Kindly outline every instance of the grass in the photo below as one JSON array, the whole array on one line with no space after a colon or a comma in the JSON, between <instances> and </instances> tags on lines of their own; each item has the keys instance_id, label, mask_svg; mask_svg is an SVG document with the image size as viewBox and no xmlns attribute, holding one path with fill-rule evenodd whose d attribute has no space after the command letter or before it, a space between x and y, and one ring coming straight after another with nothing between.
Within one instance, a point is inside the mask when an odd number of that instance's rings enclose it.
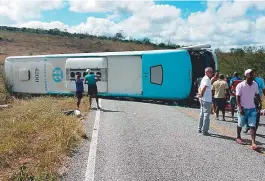
<instances>
[{"instance_id":1,"label":"grass","mask_svg":"<svg viewBox=\"0 0 265 181\"><path fill-rule=\"evenodd\" d=\"M5 104L7 103L7 99L8 95L6 87L4 74L2 69L1 68L0 66L0 106L1 104Z\"/></svg>"},{"instance_id":2,"label":"grass","mask_svg":"<svg viewBox=\"0 0 265 181\"><path fill-rule=\"evenodd\" d=\"M15 99L11 102L9 98L11 97L7 90L7 86L4 80L3 72L1 70L0 75L0 104L12 104L9 108L0 109L0 180L26 180L25 177L33 177L37 180L43 180L47 175L50 179L58 177L58 170L63 164L66 158L71 155L72 150L77 147L84 137L86 137L83 127L83 119L71 115L67 116L63 114L63 110L75 109L76 105L76 99L73 97L37 97L25 100L26 99ZM82 113L87 112L89 107L89 101L87 97L84 97L81 103L80 108Z\"/></svg>"},{"instance_id":3,"label":"grass","mask_svg":"<svg viewBox=\"0 0 265 181\"><path fill-rule=\"evenodd\" d=\"M57 98L55 99L51 97L38 97L27 100L15 100L11 108L3 109L0 114L0 178L6 178L19 173L19 168L22 164L26 164L26 170L29 175L36 177L43 176L44 173L53 176L57 176L57 169L61 166L62 162L80 142L85 135L83 128L82 120L78 119L74 116L65 116L62 111L68 109L74 109L76 102L74 98ZM83 99L81 107L81 113L87 110L89 105L87 97Z\"/></svg>"}]
</instances>

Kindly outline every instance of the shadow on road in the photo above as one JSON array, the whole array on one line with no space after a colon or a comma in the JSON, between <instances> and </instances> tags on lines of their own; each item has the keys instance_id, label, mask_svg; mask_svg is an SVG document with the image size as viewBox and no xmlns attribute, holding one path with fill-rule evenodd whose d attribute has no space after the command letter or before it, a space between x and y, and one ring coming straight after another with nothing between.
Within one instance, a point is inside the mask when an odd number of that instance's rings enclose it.
<instances>
[{"instance_id":1,"label":"shadow on road","mask_svg":"<svg viewBox=\"0 0 265 181\"><path fill-rule=\"evenodd\" d=\"M223 139L229 140L235 142L236 142L236 138L235 137L231 137L223 135L216 134L212 134L209 136L213 137ZM245 145L250 145L251 144L251 140L249 139L242 139L245 143ZM256 141L256 144L259 145L265 145L265 144L258 141Z\"/></svg>"},{"instance_id":2,"label":"shadow on road","mask_svg":"<svg viewBox=\"0 0 265 181\"><path fill-rule=\"evenodd\" d=\"M200 107L199 103L195 100L180 100L176 101L166 100L151 100L138 98L122 97L110 97L102 96L99 98L109 100L125 101L138 102L146 104L153 104L169 106L178 106L182 107L195 108L199 109Z\"/></svg>"},{"instance_id":3,"label":"shadow on road","mask_svg":"<svg viewBox=\"0 0 265 181\"><path fill-rule=\"evenodd\" d=\"M238 123L235 119L234 121L232 120L227 120L227 119L224 121L222 119L218 120L219 123L219 121L233 123ZM227 117L226 115L225 117ZM228 118L229 118L229 117L228 116ZM232 117L231 116L231 118L232 118Z\"/></svg>"},{"instance_id":4,"label":"shadow on road","mask_svg":"<svg viewBox=\"0 0 265 181\"><path fill-rule=\"evenodd\" d=\"M101 108L100 111L105 112L122 112L120 111L112 110L104 109ZM91 110L99 110L96 108L91 108Z\"/></svg>"},{"instance_id":5,"label":"shadow on road","mask_svg":"<svg viewBox=\"0 0 265 181\"><path fill-rule=\"evenodd\" d=\"M265 138L265 135L257 134L255 135L262 138Z\"/></svg>"}]
</instances>

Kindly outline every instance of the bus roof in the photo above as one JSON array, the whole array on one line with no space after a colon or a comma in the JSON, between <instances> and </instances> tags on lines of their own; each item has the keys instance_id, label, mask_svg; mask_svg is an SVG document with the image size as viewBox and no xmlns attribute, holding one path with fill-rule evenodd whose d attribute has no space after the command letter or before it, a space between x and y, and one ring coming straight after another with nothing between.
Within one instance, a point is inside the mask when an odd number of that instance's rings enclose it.
<instances>
[{"instance_id":1,"label":"bus roof","mask_svg":"<svg viewBox=\"0 0 265 181\"><path fill-rule=\"evenodd\" d=\"M150 54L154 53L173 52L179 52L188 51L184 49L164 49L162 50L154 50L136 51L129 51L111 52L104 52L86 53L81 53L63 54L54 54L42 55L24 56L10 56L5 59L7 60L12 59L16 59L33 58L55 58L74 57L88 57L107 56L124 56L135 55Z\"/></svg>"}]
</instances>

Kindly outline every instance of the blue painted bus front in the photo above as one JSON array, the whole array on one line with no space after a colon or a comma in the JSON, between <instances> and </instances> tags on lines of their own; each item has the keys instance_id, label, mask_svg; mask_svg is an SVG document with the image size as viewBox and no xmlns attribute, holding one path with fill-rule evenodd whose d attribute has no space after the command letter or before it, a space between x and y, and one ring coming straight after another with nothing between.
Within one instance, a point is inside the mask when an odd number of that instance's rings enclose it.
<instances>
[{"instance_id":1,"label":"blue painted bus front","mask_svg":"<svg viewBox=\"0 0 265 181\"><path fill-rule=\"evenodd\" d=\"M142 94L138 94L134 95L130 94L121 94L99 93L100 96L124 97L139 98L155 99L164 100L180 100L188 98L191 90L192 80L191 76L192 66L190 56L186 50L180 50L182 51L170 52L146 53L142 54L142 80L143 90ZM159 76L160 72L162 77ZM152 76L156 76L155 78Z\"/></svg>"},{"instance_id":2,"label":"blue painted bus front","mask_svg":"<svg viewBox=\"0 0 265 181\"><path fill-rule=\"evenodd\" d=\"M143 97L149 98L160 99L176 99L174 100L184 99L188 97L190 93L192 83L191 74L192 66L189 54L184 50L182 51L147 54L142 54L143 86ZM162 70L162 79L159 80L159 77L152 77L152 74L159 73L160 70ZM158 78L158 81L154 80Z\"/></svg>"}]
</instances>

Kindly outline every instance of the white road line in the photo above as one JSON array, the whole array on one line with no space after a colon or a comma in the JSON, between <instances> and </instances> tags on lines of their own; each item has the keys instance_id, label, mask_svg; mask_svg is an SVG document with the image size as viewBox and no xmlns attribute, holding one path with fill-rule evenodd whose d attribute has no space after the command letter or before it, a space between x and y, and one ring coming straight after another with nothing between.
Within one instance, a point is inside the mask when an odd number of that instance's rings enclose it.
<instances>
[{"instance_id":1,"label":"white road line","mask_svg":"<svg viewBox=\"0 0 265 181\"><path fill-rule=\"evenodd\" d=\"M96 157L97 144L98 138L99 123L100 119L100 110L97 110L95 118L94 127L92 135L92 139L90 145L89 155L88 158L87 167L85 177L85 181L93 181L94 179L94 173ZM101 99L99 99L99 105L101 108Z\"/></svg>"}]
</instances>

